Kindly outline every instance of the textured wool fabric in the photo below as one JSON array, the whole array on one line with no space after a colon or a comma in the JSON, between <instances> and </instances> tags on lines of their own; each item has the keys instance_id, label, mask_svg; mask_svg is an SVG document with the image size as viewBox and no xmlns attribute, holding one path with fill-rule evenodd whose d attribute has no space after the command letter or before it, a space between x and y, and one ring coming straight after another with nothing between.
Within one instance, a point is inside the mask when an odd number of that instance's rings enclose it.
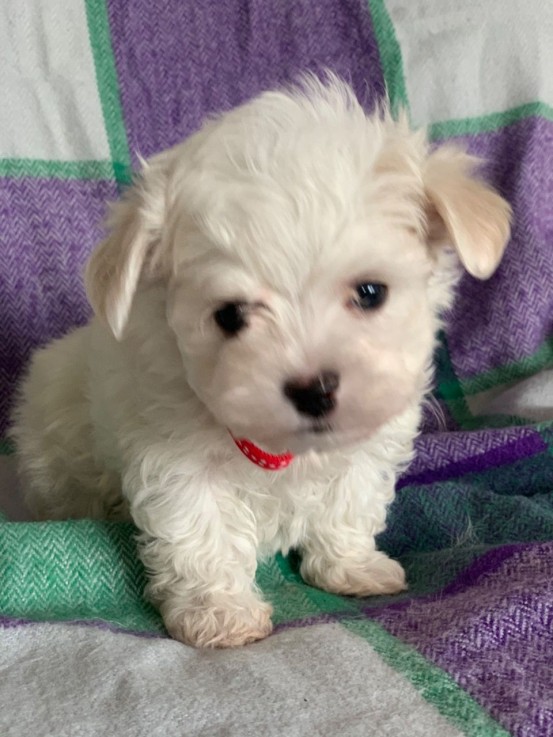
<instances>
[{"instance_id":1,"label":"textured wool fabric","mask_svg":"<svg viewBox=\"0 0 553 737\"><path fill-rule=\"evenodd\" d=\"M41 159L71 162L75 160L109 159L108 141L104 124L101 103L97 90L93 54L88 39L85 4L55 1L44 3L40 0L28 0L24 3L14 0L5 0L0 11L0 46L3 50L3 62L0 66L0 89L7 104L0 106L0 158L5 159Z\"/></svg>"},{"instance_id":2,"label":"textured wool fabric","mask_svg":"<svg viewBox=\"0 0 553 737\"><path fill-rule=\"evenodd\" d=\"M472 2L461 5L455 0L386 0L385 5L389 12L402 53L407 92L414 121L423 124L476 119L539 102L553 106L553 77L544 70L553 67L553 17L547 11L547 0L526 0L523 6L516 0L486 0L478 10Z\"/></svg>"},{"instance_id":3,"label":"textured wool fabric","mask_svg":"<svg viewBox=\"0 0 553 737\"><path fill-rule=\"evenodd\" d=\"M300 0L272 3L261 0L59 0L10 2L0 5L0 93L0 452L0 504L12 521L0 521L0 733L9 737L63 735L254 735L447 735L544 737L553 734L553 287L553 121L551 75L553 5L543 0L464 0ZM513 236L497 274L486 284L465 276L436 357L437 389L417 445L417 457L401 480L380 545L404 564L411 589L400 597L358 600L326 594L302 583L294 556L265 561L258 570L258 583L274 607L275 634L266 641L233 653L197 653L167 639L158 613L141 599L146 576L137 560L132 526L85 521L30 524L17 492L9 443L4 440L14 388L32 349L86 321L90 314L81 282L82 265L101 236L105 204L127 185L139 155L150 156L197 129L206 115L229 108L306 70L319 72L327 66L350 82L368 111L387 91L394 111L404 106L415 124L429 124L432 140L458 142L485 159L484 174L511 202L514 212Z\"/></svg>"},{"instance_id":4,"label":"textured wool fabric","mask_svg":"<svg viewBox=\"0 0 553 737\"><path fill-rule=\"evenodd\" d=\"M308 631L288 630L242 651L196 651L169 640L118 635L101 628L41 624L5 630L0 656L6 699L0 711L0 731L3 737L44 734L66 737L171 737L217 735L228 737L316 737L323 735L402 737L426 737L429 733L445 737L461 737L462 731L442 717L403 676L385 663L371 647L339 625L315 626ZM379 687L384 681L388 685L384 694Z\"/></svg>"}]
</instances>

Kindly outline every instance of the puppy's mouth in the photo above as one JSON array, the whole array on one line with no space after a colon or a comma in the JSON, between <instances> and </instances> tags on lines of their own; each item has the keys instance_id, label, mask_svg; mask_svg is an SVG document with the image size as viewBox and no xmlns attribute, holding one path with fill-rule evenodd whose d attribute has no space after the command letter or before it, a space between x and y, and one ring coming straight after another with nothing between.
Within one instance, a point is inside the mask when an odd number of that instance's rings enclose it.
<instances>
[{"instance_id":1,"label":"puppy's mouth","mask_svg":"<svg viewBox=\"0 0 553 737\"><path fill-rule=\"evenodd\" d=\"M322 435L331 433L333 430L331 423L318 422L312 424L309 426L300 430L300 434L307 434Z\"/></svg>"}]
</instances>

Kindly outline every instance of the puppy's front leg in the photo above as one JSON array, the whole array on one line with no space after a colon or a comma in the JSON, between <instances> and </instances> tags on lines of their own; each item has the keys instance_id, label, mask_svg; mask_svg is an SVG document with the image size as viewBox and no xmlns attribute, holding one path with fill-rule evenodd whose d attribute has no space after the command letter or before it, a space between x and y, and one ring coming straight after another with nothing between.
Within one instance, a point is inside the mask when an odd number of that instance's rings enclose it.
<instances>
[{"instance_id":1,"label":"puppy's front leg","mask_svg":"<svg viewBox=\"0 0 553 737\"><path fill-rule=\"evenodd\" d=\"M266 637L272 629L270 605L262 600L255 586L256 556L256 537L255 520L245 505L231 492L218 486L217 481L199 473L192 477L183 470L175 469L169 472L158 463L152 464L146 461L141 462L139 472L126 474L125 488L132 491L128 494L133 518L140 530L139 544L141 556L149 575L147 594L159 607L168 631L172 637L186 644L201 647L235 647Z\"/></svg>"},{"instance_id":2,"label":"puppy's front leg","mask_svg":"<svg viewBox=\"0 0 553 737\"><path fill-rule=\"evenodd\" d=\"M406 588L405 575L401 565L376 549L375 535L385 528L386 505L393 497L393 482L383 482L381 478L371 478L371 474L365 475L357 469L336 480L325 492L323 502L324 511L309 518L304 541L300 546L302 554L301 574L306 582L333 593L360 596L398 593Z\"/></svg>"}]
</instances>

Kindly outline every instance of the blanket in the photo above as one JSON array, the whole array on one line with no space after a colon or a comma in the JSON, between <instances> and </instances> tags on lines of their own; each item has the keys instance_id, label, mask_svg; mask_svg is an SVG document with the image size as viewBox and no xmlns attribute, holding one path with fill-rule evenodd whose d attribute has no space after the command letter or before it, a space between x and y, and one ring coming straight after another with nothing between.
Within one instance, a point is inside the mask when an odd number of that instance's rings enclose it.
<instances>
[{"instance_id":1,"label":"blanket","mask_svg":"<svg viewBox=\"0 0 553 737\"><path fill-rule=\"evenodd\" d=\"M48 0L7 0L0 8L0 407L0 436L5 438L14 388L33 348L85 322L90 316L80 277L85 260L100 237L105 205L127 185L138 160L166 148L198 128L205 116L231 107L308 69L318 74L328 67L351 83L367 111L387 93L394 111L405 108L414 125L428 126L432 141L455 140L485 159L484 174L514 206L514 229L503 263L488 284L464 277L436 355L436 390L417 442L417 457L401 479L380 546L406 566L410 589L398 597L354 599L324 593L303 583L295 554L262 562L257 581L274 607L275 633L265 641L234 651L198 652L168 639L157 611L143 601L144 572L137 560L132 525L89 521L30 523L18 495L11 444L1 439L0 498L5 513L0 522L0 730L5 737L164 735L402 736L545 737L553 734L553 53L553 6L544 0L299 0L273 3L262 0Z\"/></svg>"}]
</instances>

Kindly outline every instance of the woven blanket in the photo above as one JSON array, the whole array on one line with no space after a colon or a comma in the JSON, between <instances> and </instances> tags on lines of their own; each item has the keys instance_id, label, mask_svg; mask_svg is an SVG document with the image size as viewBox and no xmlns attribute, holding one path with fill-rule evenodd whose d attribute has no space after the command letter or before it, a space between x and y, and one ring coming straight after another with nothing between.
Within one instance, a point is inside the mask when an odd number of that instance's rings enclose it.
<instances>
[{"instance_id":1,"label":"woven blanket","mask_svg":"<svg viewBox=\"0 0 553 737\"><path fill-rule=\"evenodd\" d=\"M321 592L302 583L295 556L267 561L259 567L258 582L275 607L275 633L265 641L234 651L199 652L167 639L158 613L142 601L144 573L136 558L133 526L87 521L33 523L24 521L8 443L2 442L0 493L5 515L0 524L0 733L3 737L182 736L297 736L546 737L553 732L553 222L553 5L545 0L301 0L273 2L266 0L3 0L0 13L0 437L4 436L14 387L32 349L89 318L80 276L85 260L99 238L106 200L116 198L139 160L173 144L196 129L207 114L229 108L304 71L330 68L351 83L368 110L387 92L394 109L406 108L414 124L428 126L433 141L456 140L486 159L485 175L512 202L515 218L512 240L498 273L485 285L466 276L437 354L436 410L426 417L414 462L401 481L380 546L405 564L411 590L396 598L351 599Z\"/></svg>"}]
</instances>

